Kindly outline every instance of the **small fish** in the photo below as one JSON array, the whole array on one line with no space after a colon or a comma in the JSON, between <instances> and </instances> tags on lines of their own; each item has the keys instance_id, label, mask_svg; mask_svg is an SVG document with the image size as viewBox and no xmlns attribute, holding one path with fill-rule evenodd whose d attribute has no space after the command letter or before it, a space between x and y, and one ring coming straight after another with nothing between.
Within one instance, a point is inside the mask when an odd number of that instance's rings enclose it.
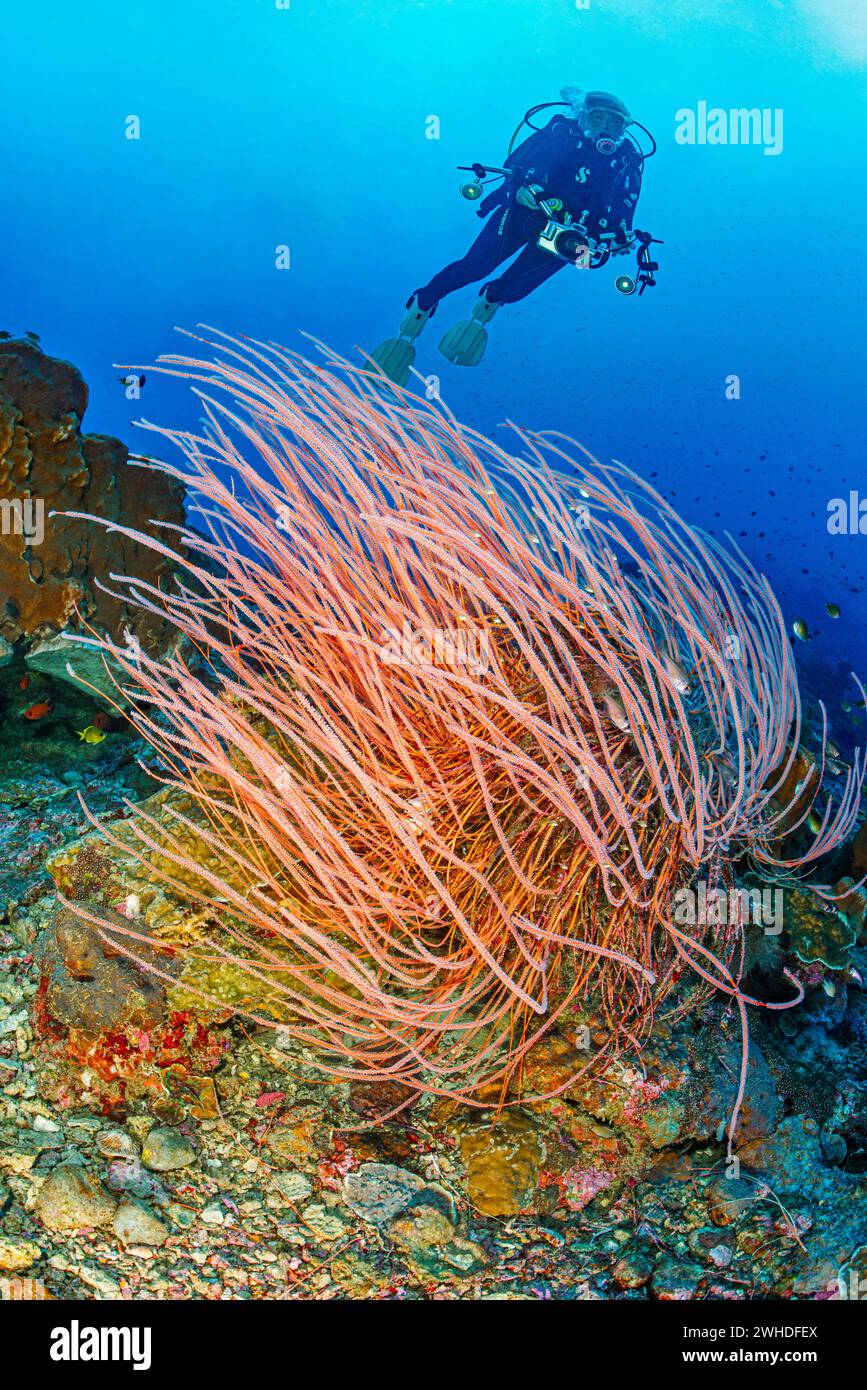
<instances>
[{"instance_id":1,"label":"small fish","mask_svg":"<svg viewBox=\"0 0 867 1390\"><path fill-rule=\"evenodd\" d=\"M23 691L27 690L30 684L30 679L29 675L23 675L18 682L18 688Z\"/></svg>"},{"instance_id":2,"label":"small fish","mask_svg":"<svg viewBox=\"0 0 867 1390\"><path fill-rule=\"evenodd\" d=\"M807 821L808 827L812 834L817 835L822 831L822 821L818 815L814 812L811 812Z\"/></svg>"},{"instance_id":3,"label":"small fish","mask_svg":"<svg viewBox=\"0 0 867 1390\"><path fill-rule=\"evenodd\" d=\"M40 336L36 333L32 331L26 331L25 335L27 339L34 343L38 343L41 341Z\"/></svg>"},{"instance_id":4,"label":"small fish","mask_svg":"<svg viewBox=\"0 0 867 1390\"><path fill-rule=\"evenodd\" d=\"M23 718L32 722L38 721L51 713L53 709L53 705L47 701L42 701L32 705L23 712Z\"/></svg>"},{"instance_id":5,"label":"small fish","mask_svg":"<svg viewBox=\"0 0 867 1390\"><path fill-rule=\"evenodd\" d=\"M661 657L663 665L677 693L685 694L689 692L689 682L687 672L679 662L669 654L664 652Z\"/></svg>"},{"instance_id":6,"label":"small fish","mask_svg":"<svg viewBox=\"0 0 867 1390\"><path fill-rule=\"evenodd\" d=\"M826 753L833 759L838 760L842 757L840 751L834 743L829 740L826 743Z\"/></svg>"},{"instance_id":7,"label":"small fish","mask_svg":"<svg viewBox=\"0 0 867 1390\"><path fill-rule=\"evenodd\" d=\"M91 724L81 731L76 731L80 740L88 744L99 744L105 739L106 735Z\"/></svg>"},{"instance_id":8,"label":"small fish","mask_svg":"<svg viewBox=\"0 0 867 1390\"><path fill-rule=\"evenodd\" d=\"M813 635L809 631L806 624L803 619L796 619L792 625L792 630L795 637L799 640L805 642L812 640Z\"/></svg>"},{"instance_id":9,"label":"small fish","mask_svg":"<svg viewBox=\"0 0 867 1390\"><path fill-rule=\"evenodd\" d=\"M146 374L141 374L137 376L133 374L118 376L119 383L125 386L129 386L133 384L137 384L140 390L144 386L146 379Z\"/></svg>"},{"instance_id":10,"label":"small fish","mask_svg":"<svg viewBox=\"0 0 867 1390\"><path fill-rule=\"evenodd\" d=\"M604 697L605 712L615 727L624 732L629 732L630 726L624 705L617 695L607 694Z\"/></svg>"},{"instance_id":11,"label":"small fish","mask_svg":"<svg viewBox=\"0 0 867 1390\"><path fill-rule=\"evenodd\" d=\"M100 710L94 715L92 721L92 727L105 732L113 731L113 722L111 716L105 711Z\"/></svg>"},{"instance_id":12,"label":"small fish","mask_svg":"<svg viewBox=\"0 0 867 1390\"><path fill-rule=\"evenodd\" d=\"M841 609L835 602L827 602L825 606L826 614L832 619L838 619L841 615Z\"/></svg>"}]
</instances>

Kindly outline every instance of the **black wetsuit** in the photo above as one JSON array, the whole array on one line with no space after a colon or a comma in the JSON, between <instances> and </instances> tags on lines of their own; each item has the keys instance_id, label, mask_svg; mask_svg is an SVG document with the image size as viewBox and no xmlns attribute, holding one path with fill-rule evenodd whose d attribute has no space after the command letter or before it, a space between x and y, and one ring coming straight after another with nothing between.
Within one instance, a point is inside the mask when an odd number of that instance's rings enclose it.
<instances>
[{"instance_id":1,"label":"black wetsuit","mask_svg":"<svg viewBox=\"0 0 867 1390\"><path fill-rule=\"evenodd\" d=\"M569 263L535 243L546 222L545 214L535 208L526 208L515 201L521 185L539 184L547 197L558 198L577 221L585 210L589 213L586 224L590 233L630 231L641 184L642 157L631 143L625 140L613 153L603 154L597 150L595 140L585 137L576 121L559 114L520 145L504 163L513 174L482 202L477 215L491 218L464 257L448 265L417 293L418 308L426 310L454 291L484 278L523 247L519 256L497 279L491 280L483 287L488 303L516 303Z\"/></svg>"}]
</instances>

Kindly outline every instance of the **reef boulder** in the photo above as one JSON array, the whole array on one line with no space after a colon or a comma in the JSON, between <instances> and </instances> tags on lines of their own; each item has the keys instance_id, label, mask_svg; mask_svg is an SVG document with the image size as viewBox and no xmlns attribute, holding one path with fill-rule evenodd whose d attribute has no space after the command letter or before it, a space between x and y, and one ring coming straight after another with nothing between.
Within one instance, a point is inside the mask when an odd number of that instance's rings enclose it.
<instances>
[{"instance_id":1,"label":"reef boulder","mask_svg":"<svg viewBox=\"0 0 867 1390\"><path fill-rule=\"evenodd\" d=\"M27 651L64 631L82 631L82 620L122 643L128 632L146 653L162 652L173 639L165 623L98 589L97 582L113 572L132 573L155 585L164 584L172 568L169 561L115 531L61 515L68 511L88 512L105 521L133 525L155 535L157 522L183 523L183 488L163 474L129 465L126 445L110 436L83 434L80 425L89 400L86 384L75 366L47 355L30 339L0 339L0 510L0 637L8 644L22 643ZM67 660L75 669L87 649L64 642L61 660L55 660L50 673L68 680Z\"/></svg>"},{"instance_id":2,"label":"reef boulder","mask_svg":"<svg viewBox=\"0 0 867 1390\"><path fill-rule=\"evenodd\" d=\"M108 1225L114 1217L116 1202L91 1173L76 1164L64 1164L56 1167L49 1176L39 1192L36 1209L39 1219L46 1228L56 1231L74 1231Z\"/></svg>"},{"instance_id":3,"label":"reef boulder","mask_svg":"<svg viewBox=\"0 0 867 1390\"><path fill-rule=\"evenodd\" d=\"M172 953L160 943L151 943L144 924L95 901L82 901L82 908L120 932L133 929L138 938L130 944L143 966L129 959L105 933L98 932L68 908L58 906L54 920L38 942L39 982L33 1006L33 1021L41 1056L39 1087L44 1098L61 1107L84 1104L108 1114L123 1114L132 1100L150 1101L156 1114L170 1117L183 1112L183 1100L220 1062L228 1042L222 1032L170 1004L165 983L149 966L170 975Z\"/></svg>"},{"instance_id":4,"label":"reef boulder","mask_svg":"<svg viewBox=\"0 0 867 1390\"><path fill-rule=\"evenodd\" d=\"M91 1042L104 1031L132 1027L151 1028L163 1021L166 1011L165 990L159 978L147 975L122 954L108 946L87 923L61 908L43 946L43 1002L49 1016L67 1030L75 1030ZM132 924L113 910L91 905L104 919L126 929Z\"/></svg>"}]
</instances>

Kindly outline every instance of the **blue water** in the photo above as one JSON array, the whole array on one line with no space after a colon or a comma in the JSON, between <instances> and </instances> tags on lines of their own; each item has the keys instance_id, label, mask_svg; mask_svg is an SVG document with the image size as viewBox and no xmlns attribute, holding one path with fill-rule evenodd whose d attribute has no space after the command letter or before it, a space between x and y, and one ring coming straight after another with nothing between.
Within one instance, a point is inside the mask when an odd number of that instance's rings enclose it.
<instances>
[{"instance_id":1,"label":"blue water","mask_svg":"<svg viewBox=\"0 0 867 1390\"><path fill-rule=\"evenodd\" d=\"M827 501L867 485L864 444L862 224L867 196L859 165L867 56L867 18L847 0L667 0L592 0L585 10L566 0L293 0L150 0L146 3L43 1L5 14L0 114L5 193L0 262L0 328L38 331L45 351L75 361L91 387L87 429L118 434L136 448L135 416L188 424L197 413L180 387L150 376L139 404L126 400L112 363L145 363L178 346L172 326L205 322L300 347L302 329L347 353L394 333L407 294L466 247L481 225L458 192L457 164L500 161L523 110L571 85L617 91L658 140L659 154L648 162L636 224L664 239L658 285L640 299L620 296L612 284L621 262L594 273L566 270L529 299L499 313L485 361L472 372L449 366L435 350L443 326L470 307L473 289L446 302L420 345L418 367L439 376L444 400L466 422L490 432L504 419L568 432L601 458L617 457L650 476L695 524L732 531L774 584L789 620L801 616L817 636L797 653L814 682L836 697L838 667L867 669L867 536L828 536ZM678 144L677 111L709 107L783 110L783 151L768 156L760 145ZM729 374L740 377L740 400L724 397ZM290 269L274 267L279 244L290 247ZM130 115L140 118L140 140L125 138ZM843 609L836 623L824 614L828 599Z\"/></svg>"}]
</instances>

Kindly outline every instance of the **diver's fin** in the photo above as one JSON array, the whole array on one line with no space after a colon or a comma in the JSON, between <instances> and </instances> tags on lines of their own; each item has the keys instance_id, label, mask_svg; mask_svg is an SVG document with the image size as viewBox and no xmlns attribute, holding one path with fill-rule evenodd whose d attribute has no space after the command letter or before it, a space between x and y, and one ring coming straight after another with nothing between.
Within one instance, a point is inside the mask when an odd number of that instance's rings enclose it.
<instances>
[{"instance_id":1,"label":"diver's fin","mask_svg":"<svg viewBox=\"0 0 867 1390\"><path fill-rule=\"evenodd\" d=\"M386 338L370 355L371 359L383 376L398 386L405 386L409 381L417 350L408 338Z\"/></svg>"},{"instance_id":2,"label":"diver's fin","mask_svg":"<svg viewBox=\"0 0 867 1390\"><path fill-rule=\"evenodd\" d=\"M397 385L405 386L409 381L416 354L414 342L436 309L435 303L429 310L420 310L416 293L407 302L406 311L398 329L398 337L384 340L370 355L382 375Z\"/></svg>"},{"instance_id":3,"label":"diver's fin","mask_svg":"<svg viewBox=\"0 0 867 1390\"><path fill-rule=\"evenodd\" d=\"M439 352L455 365L474 367L481 361L487 347L488 335L484 325L489 322L501 305L494 303L489 303L483 293L475 305L470 319L457 323L445 333L439 345Z\"/></svg>"},{"instance_id":4,"label":"diver's fin","mask_svg":"<svg viewBox=\"0 0 867 1390\"><path fill-rule=\"evenodd\" d=\"M455 365L473 367L481 361L487 346L488 334L482 326L470 320L458 322L444 334L439 344L439 352Z\"/></svg>"},{"instance_id":5,"label":"diver's fin","mask_svg":"<svg viewBox=\"0 0 867 1390\"><path fill-rule=\"evenodd\" d=\"M429 310L421 310L418 304L417 294L413 294L407 305L407 310L399 326L398 334L412 341L416 339L435 311L436 305L432 305Z\"/></svg>"}]
</instances>

